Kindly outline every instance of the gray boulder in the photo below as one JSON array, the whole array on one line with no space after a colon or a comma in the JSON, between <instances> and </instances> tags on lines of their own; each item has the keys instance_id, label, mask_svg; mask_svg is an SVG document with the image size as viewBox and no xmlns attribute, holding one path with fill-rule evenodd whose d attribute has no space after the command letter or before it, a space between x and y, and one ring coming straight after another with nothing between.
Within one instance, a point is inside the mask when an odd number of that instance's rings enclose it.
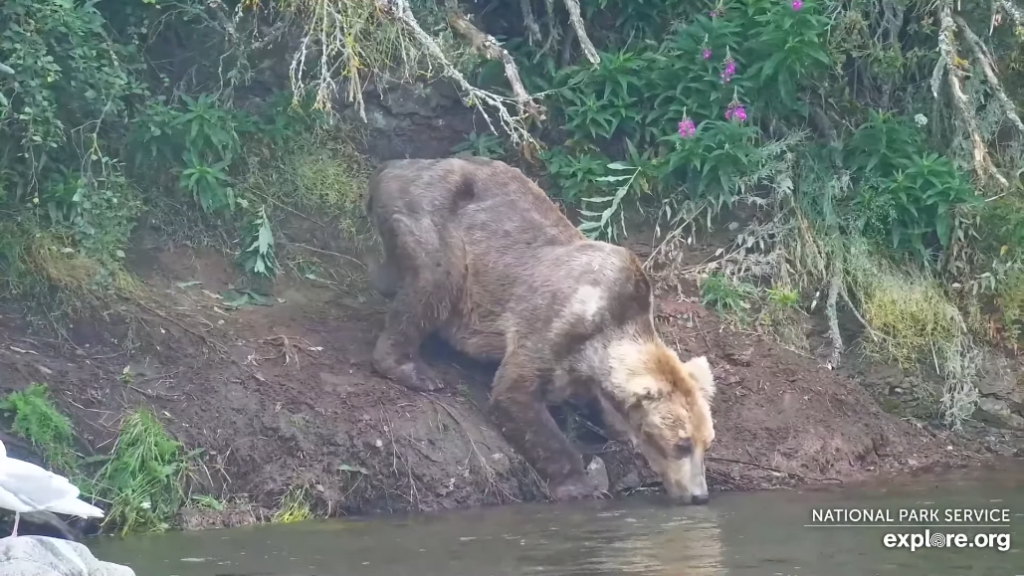
<instances>
[{"instance_id":1,"label":"gray boulder","mask_svg":"<svg viewBox=\"0 0 1024 576\"><path fill-rule=\"evenodd\" d=\"M41 536L30 535L0 539L0 576L135 576L134 571L126 566L105 562L96 559L86 546L76 542Z\"/></svg>"}]
</instances>

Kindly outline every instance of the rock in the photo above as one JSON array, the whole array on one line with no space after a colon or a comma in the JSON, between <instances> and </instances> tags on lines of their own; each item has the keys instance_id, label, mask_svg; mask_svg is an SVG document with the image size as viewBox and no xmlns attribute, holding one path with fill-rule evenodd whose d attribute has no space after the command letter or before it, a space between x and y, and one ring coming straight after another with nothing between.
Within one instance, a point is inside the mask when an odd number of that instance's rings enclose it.
<instances>
[{"instance_id":1,"label":"rock","mask_svg":"<svg viewBox=\"0 0 1024 576\"><path fill-rule=\"evenodd\" d=\"M616 492L622 492L628 490L633 490L641 487L641 481L639 473L635 470L632 470L617 482L615 489Z\"/></svg>"},{"instance_id":2,"label":"rock","mask_svg":"<svg viewBox=\"0 0 1024 576\"><path fill-rule=\"evenodd\" d=\"M1024 429L1024 417L1014 413L1007 402L996 398L986 397L981 397L978 401L978 405L974 417L978 420L1000 428L1007 428L1019 430Z\"/></svg>"},{"instance_id":3,"label":"rock","mask_svg":"<svg viewBox=\"0 0 1024 576\"><path fill-rule=\"evenodd\" d=\"M595 456L586 467L586 473L589 480L602 492L608 492L609 488L609 480L606 465L600 457Z\"/></svg>"},{"instance_id":4,"label":"rock","mask_svg":"<svg viewBox=\"0 0 1024 576\"><path fill-rule=\"evenodd\" d=\"M30 535L0 539L0 576L135 576L134 571L126 566L101 561L95 558L86 546L75 542L47 537Z\"/></svg>"},{"instance_id":5,"label":"rock","mask_svg":"<svg viewBox=\"0 0 1024 576\"><path fill-rule=\"evenodd\" d=\"M490 456L490 464L494 471L500 475L508 474L512 467L512 463L508 456L502 453L495 453Z\"/></svg>"}]
</instances>

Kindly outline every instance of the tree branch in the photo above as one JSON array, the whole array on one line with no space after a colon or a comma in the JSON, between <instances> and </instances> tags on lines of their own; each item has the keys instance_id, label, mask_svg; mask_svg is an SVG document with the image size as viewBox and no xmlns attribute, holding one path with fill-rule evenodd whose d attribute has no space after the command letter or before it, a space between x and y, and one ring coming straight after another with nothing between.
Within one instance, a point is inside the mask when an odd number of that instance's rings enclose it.
<instances>
[{"instance_id":1,"label":"tree branch","mask_svg":"<svg viewBox=\"0 0 1024 576\"><path fill-rule=\"evenodd\" d=\"M491 60L501 62L504 68L504 72L513 92L520 114L527 114L539 122L545 119L544 110L526 90L522 82L517 65L513 57L505 49L500 46L494 37L483 32L469 21L460 11L457 4L457 0L445 0L448 11L448 21L452 28L468 40L474 50Z\"/></svg>"},{"instance_id":2,"label":"tree branch","mask_svg":"<svg viewBox=\"0 0 1024 576\"><path fill-rule=\"evenodd\" d=\"M531 47L541 40L541 34L539 26L535 18L531 4L531 0L520 0L520 5L528 42Z\"/></svg>"},{"instance_id":3,"label":"tree branch","mask_svg":"<svg viewBox=\"0 0 1024 576\"><path fill-rule=\"evenodd\" d=\"M976 118L970 108L969 101L962 88L962 80L963 72L960 67L960 60L955 51L954 42L956 25L953 21L951 0L946 0L940 12L939 48L941 56L933 73L931 84L933 95L938 98L939 85L943 72L948 71L948 79L954 103L967 126L972 143L975 171L980 179L994 178L1004 187L1008 186L1008 182L998 171L992 163L981 137Z\"/></svg>"},{"instance_id":4,"label":"tree branch","mask_svg":"<svg viewBox=\"0 0 1024 576\"><path fill-rule=\"evenodd\" d=\"M585 56L591 63L596 65L600 63L600 58L594 46L588 37L581 14L579 0L564 0L565 5L569 14L570 21L583 50Z\"/></svg>"},{"instance_id":5,"label":"tree branch","mask_svg":"<svg viewBox=\"0 0 1024 576\"><path fill-rule=\"evenodd\" d=\"M476 87L469 82L450 61L439 46L436 40L423 30L412 11L407 0L375 0L383 13L393 18L407 28L415 40L421 44L432 58L441 65L443 76L451 78L465 94L466 104L476 106L493 132L497 133L487 110L488 106L497 112L499 122L514 144L532 143L533 139L522 122L523 108L533 102L527 95L526 102L519 101L520 113L517 118L513 118L506 107L510 99ZM509 57L519 87L525 95L514 61ZM507 55L506 51L498 47L495 40L481 32L480 34L496 48ZM508 63L504 62L507 73L509 69ZM517 93L517 99L522 97ZM517 87L513 86L514 92Z\"/></svg>"},{"instance_id":6,"label":"tree branch","mask_svg":"<svg viewBox=\"0 0 1024 576\"><path fill-rule=\"evenodd\" d=\"M955 16L954 20L959 25L981 65L983 72L1006 115L1022 134L1024 134L1024 125L1016 112L1016 107L1007 95L1001 85L992 63L992 58L983 42L969 27L967 23L959 16Z\"/></svg>"}]
</instances>

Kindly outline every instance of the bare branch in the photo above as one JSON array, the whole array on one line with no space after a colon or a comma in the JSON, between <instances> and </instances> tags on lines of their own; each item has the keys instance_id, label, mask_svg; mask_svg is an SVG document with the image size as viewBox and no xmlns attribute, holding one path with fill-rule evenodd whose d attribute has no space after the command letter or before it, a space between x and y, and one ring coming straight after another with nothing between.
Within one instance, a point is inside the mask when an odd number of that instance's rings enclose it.
<instances>
[{"instance_id":1,"label":"bare branch","mask_svg":"<svg viewBox=\"0 0 1024 576\"><path fill-rule=\"evenodd\" d=\"M544 120L544 110L526 90L522 82L517 65L513 57L505 49L501 47L493 36L485 33L475 26L459 11L456 0L446 0L449 24L460 34L468 40L473 48L488 59L501 62L517 103L521 115L525 113L529 115L539 122Z\"/></svg>"},{"instance_id":2,"label":"bare branch","mask_svg":"<svg viewBox=\"0 0 1024 576\"><path fill-rule=\"evenodd\" d=\"M994 68L991 55L979 37L971 30L966 22L960 16L953 17L966 37L981 66L987 80L1006 115L1022 134L1024 131L1024 126L1016 111L1016 107L1007 95L1002 87Z\"/></svg>"},{"instance_id":3,"label":"bare branch","mask_svg":"<svg viewBox=\"0 0 1024 576\"><path fill-rule=\"evenodd\" d=\"M476 106L493 132L497 133L487 110L488 106L497 113L499 122L512 141L516 145L533 142L533 138L527 131L521 117L513 118L506 107L510 99L473 86L451 62L438 45L436 40L424 31L412 12L407 0L375 0L383 13L393 18L405 27L435 61L441 65L443 76L451 78L465 94L467 104Z\"/></svg>"},{"instance_id":4,"label":"bare branch","mask_svg":"<svg viewBox=\"0 0 1024 576\"><path fill-rule=\"evenodd\" d=\"M545 7L547 16L546 21L547 23L548 37L541 50L545 54L550 52L558 43L561 31L555 16L554 0L545 0Z\"/></svg>"},{"instance_id":5,"label":"bare branch","mask_svg":"<svg viewBox=\"0 0 1024 576\"><path fill-rule=\"evenodd\" d=\"M531 4L531 0L520 0L520 5L528 42L531 47L541 40L541 34L539 26L536 21Z\"/></svg>"},{"instance_id":6,"label":"bare branch","mask_svg":"<svg viewBox=\"0 0 1024 576\"><path fill-rule=\"evenodd\" d=\"M953 100L966 126L971 139L974 159L974 169L978 177L984 180L988 177L994 178L1004 187L1009 185L1005 178L1000 174L991 161L981 137L976 118L971 110L968 99L962 88L963 71L959 62L963 62L956 53L954 45L954 35L956 28L952 14L952 0L946 0L940 12L940 22L939 47L941 56L933 74L931 85L934 97L938 98L938 86L943 72L948 71L948 78Z\"/></svg>"},{"instance_id":7,"label":"bare branch","mask_svg":"<svg viewBox=\"0 0 1024 576\"><path fill-rule=\"evenodd\" d=\"M600 58L594 46L588 37L581 14L579 0L563 0L569 13L569 18L579 40L585 56L592 64L596 64L600 63Z\"/></svg>"}]
</instances>

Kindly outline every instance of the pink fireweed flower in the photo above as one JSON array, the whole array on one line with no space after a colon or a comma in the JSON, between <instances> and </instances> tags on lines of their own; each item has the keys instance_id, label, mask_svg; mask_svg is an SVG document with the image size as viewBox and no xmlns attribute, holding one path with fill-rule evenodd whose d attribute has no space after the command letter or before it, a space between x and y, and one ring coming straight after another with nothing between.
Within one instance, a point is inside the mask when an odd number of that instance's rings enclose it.
<instances>
[{"instance_id":1,"label":"pink fireweed flower","mask_svg":"<svg viewBox=\"0 0 1024 576\"><path fill-rule=\"evenodd\" d=\"M791 5L792 9L795 11L799 11L802 7L803 3L802 0L792 0Z\"/></svg>"},{"instance_id":2,"label":"pink fireweed flower","mask_svg":"<svg viewBox=\"0 0 1024 576\"><path fill-rule=\"evenodd\" d=\"M703 48L701 52L702 59L709 60L712 54L711 50L708 48Z\"/></svg>"},{"instance_id":3,"label":"pink fireweed flower","mask_svg":"<svg viewBox=\"0 0 1024 576\"><path fill-rule=\"evenodd\" d=\"M694 135L696 130L695 124L692 119L688 117L684 117L678 124L678 133L681 138L688 138Z\"/></svg>"},{"instance_id":4,"label":"pink fireweed flower","mask_svg":"<svg viewBox=\"0 0 1024 576\"><path fill-rule=\"evenodd\" d=\"M724 62L725 66L723 71L720 74L721 83L729 83L736 72L736 64L731 55L729 50L727 48L727 53Z\"/></svg>"},{"instance_id":5,"label":"pink fireweed flower","mask_svg":"<svg viewBox=\"0 0 1024 576\"><path fill-rule=\"evenodd\" d=\"M744 105L740 104L737 102L732 102L728 107L725 113L726 120L734 120L740 122L746 121L747 117Z\"/></svg>"}]
</instances>

